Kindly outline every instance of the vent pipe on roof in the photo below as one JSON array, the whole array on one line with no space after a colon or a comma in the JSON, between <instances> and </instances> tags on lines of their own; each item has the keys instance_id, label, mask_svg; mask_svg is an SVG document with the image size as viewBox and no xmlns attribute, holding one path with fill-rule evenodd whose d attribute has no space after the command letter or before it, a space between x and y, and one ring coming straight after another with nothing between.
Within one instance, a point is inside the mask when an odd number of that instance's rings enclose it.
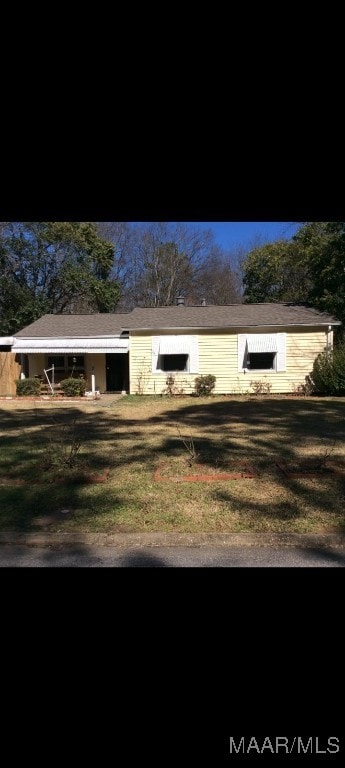
<instances>
[{"instance_id":1,"label":"vent pipe on roof","mask_svg":"<svg viewBox=\"0 0 345 768\"><path fill-rule=\"evenodd\" d=\"M176 302L177 306L184 306L185 304L185 297L180 295L178 295L176 299Z\"/></svg>"}]
</instances>

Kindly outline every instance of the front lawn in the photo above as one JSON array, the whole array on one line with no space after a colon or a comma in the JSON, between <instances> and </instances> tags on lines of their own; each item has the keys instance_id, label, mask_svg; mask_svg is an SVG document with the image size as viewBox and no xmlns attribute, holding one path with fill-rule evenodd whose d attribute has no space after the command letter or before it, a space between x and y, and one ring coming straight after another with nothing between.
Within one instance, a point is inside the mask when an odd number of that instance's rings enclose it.
<instances>
[{"instance_id":1,"label":"front lawn","mask_svg":"<svg viewBox=\"0 0 345 768\"><path fill-rule=\"evenodd\" d=\"M106 397L89 404L4 401L0 402L0 530L5 531L64 530L124 532L145 531L211 532L269 531L306 532L345 531L345 474L324 471L327 461L345 460L345 398L326 398L252 397L173 398L129 396L118 399ZM302 466L304 458L313 459L323 470L313 475L288 476L276 464ZM87 476L105 478L104 482L81 482ZM235 470L239 477L221 480L222 475ZM246 476L242 466L254 468L254 476ZM194 480L198 474L209 480Z\"/></svg>"}]
</instances>

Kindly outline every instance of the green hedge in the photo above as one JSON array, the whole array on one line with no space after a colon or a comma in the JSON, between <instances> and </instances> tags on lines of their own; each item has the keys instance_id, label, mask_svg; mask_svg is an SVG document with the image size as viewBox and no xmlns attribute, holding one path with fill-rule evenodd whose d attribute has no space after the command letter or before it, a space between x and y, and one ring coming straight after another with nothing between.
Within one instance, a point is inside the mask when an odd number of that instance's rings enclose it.
<instances>
[{"instance_id":1,"label":"green hedge","mask_svg":"<svg viewBox=\"0 0 345 768\"><path fill-rule=\"evenodd\" d=\"M78 396L82 396L85 394L86 386L86 381L82 378L68 378L61 381L59 385L63 392L67 397Z\"/></svg>"},{"instance_id":2,"label":"green hedge","mask_svg":"<svg viewBox=\"0 0 345 768\"><path fill-rule=\"evenodd\" d=\"M19 396L33 396L40 395L41 388L40 387L40 380L36 378L27 378L23 379L16 380L16 394Z\"/></svg>"},{"instance_id":3,"label":"green hedge","mask_svg":"<svg viewBox=\"0 0 345 768\"><path fill-rule=\"evenodd\" d=\"M345 345L343 342L331 352L324 352L318 355L315 361L311 375L311 379L313 384L313 391L317 394L345 396Z\"/></svg>"}]
</instances>

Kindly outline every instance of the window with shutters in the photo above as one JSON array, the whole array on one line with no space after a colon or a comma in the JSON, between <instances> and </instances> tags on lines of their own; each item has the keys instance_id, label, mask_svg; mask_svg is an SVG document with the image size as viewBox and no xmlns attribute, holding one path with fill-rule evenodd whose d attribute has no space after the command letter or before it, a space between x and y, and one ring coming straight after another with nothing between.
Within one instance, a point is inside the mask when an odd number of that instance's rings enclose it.
<instances>
[{"instance_id":1,"label":"window with shutters","mask_svg":"<svg viewBox=\"0 0 345 768\"><path fill-rule=\"evenodd\" d=\"M152 373L178 372L199 373L198 336L180 335L169 335L152 337Z\"/></svg>"},{"instance_id":2,"label":"window with shutters","mask_svg":"<svg viewBox=\"0 0 345 768\"><path fill-rule=\"evenodd\" d=\"M263 334L247 334L238 334L238 371L273 371L280 372L286 370L286 333Z\"/></svg>"}]
</instances>

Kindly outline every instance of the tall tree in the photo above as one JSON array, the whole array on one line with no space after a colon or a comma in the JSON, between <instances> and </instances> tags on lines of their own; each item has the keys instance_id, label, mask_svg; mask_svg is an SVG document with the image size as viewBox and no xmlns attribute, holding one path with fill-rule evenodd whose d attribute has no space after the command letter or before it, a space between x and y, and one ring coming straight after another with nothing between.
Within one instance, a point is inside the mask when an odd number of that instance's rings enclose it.
<instances>
[{"instance_id":1,"label":"tall tree","mask_svg":"<svg viewBox=\"0 0 345 768\"><path fill-rule=\"evenodd\" d=\"M239 272L236 268L236 255L224 252L222 248L215 246L207 256L194 279L193 296L193 302L197 304L204 299L207 304L220 305L239 303L243 301L242 295L241 282Z\"/></svg>"},{"instance_id":2,"label":"tall tree","mask_svg":"<svg viewBox=\"0 0 345 768\"><path fill-rule=\"evenodd\" d=\"M107 312L115 310L120 294L119 287L115 279L111 277L114 255L112 245L98 235L96 225L92 223L64 222L32 222L28 223L11 223L4 225L1 236L0 258L1 262L0 285L0 333L14 333L46 312L61 313L82 311L87 312Z\"/></svg>"},{"instance_id":3,"label":"tall tree","mask_svg":"<svg viewBox=\"0 0 345 768\"><path fill-rule=\"evenodd\" d=\"M306 222L289 241L278 241L252 250L242 262L245 301L250 302L285 301L308 303L321 310L333 314L345 324L345 222Z\"/></svg>"},{"instance_id":4,"label":"tall tree","mask_svg":"<svg viewBox=\"0 0 345 768\"><path fill-rule=\"evenodd\" d=\"M154 222L136 227L137 246L134 254L133 271L133 279L130 293L134 305L161 306L166 306L175 304L177 294L181 293L185 296L187 301L192 292L194 281L200 270L205 258L208 254L213 243L213 233L209 230L204 230L197 227L191 228L183 223L175 222Z\"/></svg>"},{"instance_id":5,"label":"tall tree","mask_svg":"<svg viewBox=\"0 0 345 768\"><path fill-rule=\"evenodd\" d=\"M188 293L192 278L192 266L187 254L181 251L175 242L154 242L144 236L142 243L141 262L143 266L142 274L136 276L135 291L138 303L142 303L146 306L168 306L174 304L177 293Z\"/></svg>"},{"instance_id":6,"label":"tall tree","mask_svg":"<svg viewBox=\"0 0 345 768\"><path fill-rule=\"evenodd\" d=\"M97 225L97 230L101 239L111 243L114 255L111 273L113 279L115 279L121 288L121 296L120 301L124 304L126 301L126 294L132 280L133 268L133 255L137 246L137 241L135 229L131 223L127 222L99 222Z\"/></svg>"},{"instance_id":7,"label":"tall tree","mask_svg":"<svg viewBox=\"0 0 345 768\"><path fill-rule=\"evenodd\" d=\"M297 241L279 240L253 249L243 260L242 265L243 273L244 295L245 301L249 303L290 301L301 302L308 299L311 283L303 249Z\"/></svg>"},{"instance_id":8,"label":"tall tree","mask_svg":"<svg viewBox=\"0 0 345 768\"><path fill-rule=\"evenodd\" d=\"M309 301L320 310L332 313L345 324L345 222L313 222L307 224L299 230L294 239L303 252L305 260L308 266L308 272L310 280Z\"/></svg>"},{"instance_id":9,"label":"tall tree","mask_svg":"<svg viewBox=\"0 0 345 768\"><path fill-rule=\"evenodd\" d=\"M180 222L154 222L142 224L117 222L109 223L102 222L98 226L99 233L112 242L115 252L113 273L119 281L122 295L119 305L122 309L129 310L136 306L164 306L174 304L178 291L184 294L187 303L199 303L203 297L210 303L229 303L242 300L238 277L231 263L231 256L215 244L213 231L196 226L192 227Z\"/></svg>"}]
</instances>

